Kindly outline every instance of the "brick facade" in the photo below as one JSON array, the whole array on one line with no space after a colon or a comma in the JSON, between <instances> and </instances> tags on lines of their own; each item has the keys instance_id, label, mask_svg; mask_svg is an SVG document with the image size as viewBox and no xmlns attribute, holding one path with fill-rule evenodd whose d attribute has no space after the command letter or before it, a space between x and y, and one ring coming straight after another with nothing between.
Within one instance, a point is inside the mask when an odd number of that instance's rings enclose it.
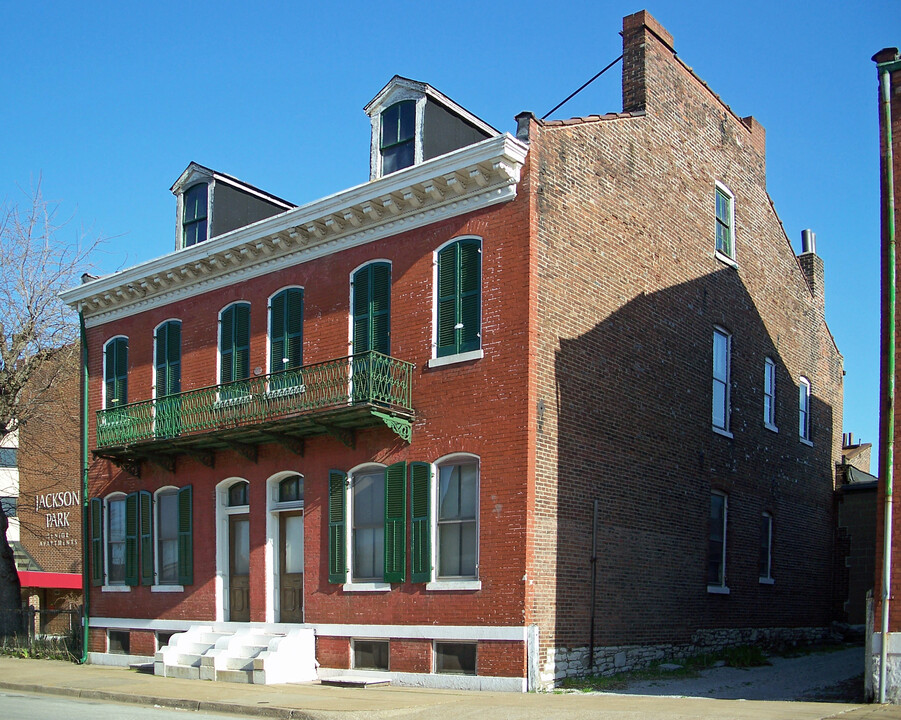
<instances>
[{"instance_id":1,"label":"brick facade","mask_svg":"<svg viewBox=\"0 0 901 720\"><path fill-rule=\"evenodd\" d=\"M592 506L599 501L594 639L596 657L614 657L610 669L644 662L663 650L781 635L813 636L830 621L833 466L840 450L842 360L824 323L820 259L806 258L807 276L786 238L766 191L764 130L751 118L739 118L674 56L671 37L645 12L624 20L624 114L559 122L517 118L529 151L517 178L515 198L301 261L210 289L89 323L89 438L96 438L95 409L102 407L103 344L115 335L128 336L128 402L152 399L154 328L169 318L182 320L182 390L217 384L217 314L232 301L250 302L250 367L267 372L267 298L287 285L304 287L303 363L310 364L349 354L350 275L367 261L391 262L391 356L413 363L414 421L409 445L385 427L357 431L352 448L329 435L307 437L302 455L274 442L259 445L254 463L237 448L216 450L213 467L183 453L173 467L144 460L139 478L105 458L95 457L90 468L91 497L192 485L194 582L183 591L163 593L139 584L123 592L93 589L92 616L173 623L222 619L217 587L217 509L223 484L239 477L250 482L250 621L273 622L266 594L272 573L267 534L267 481L286 471L304 475L304 620L317 628L317 657L323 668L351 667L351 626L362 638L383 637L365 626L388 627L392 673L432 673L432 641L477 642L477 674L497 678L528 678L530 687L553 684L562 675L584 673L590 639ZM329 470L349 470L365 463L434 462L455 452L479 458L478 583L448 591L406 579L383 592L357 592L329 581ZM481 238L481 357L446 365L431 363L434 318L435 251L448 241L464 237ZM711 345L715 326L732 333L730 437L711 430ZM707 592L709 496L714 489L728 494L726 578L729 594ZM716 181L734 194L735 263L714 254ZM776 432L763 427L763 374L767 356L777 364ZM773 517L772 583L758 582L761 513ZM811 443L798 440L799 379L812 383Z\"/></svg>"}]
</instances>

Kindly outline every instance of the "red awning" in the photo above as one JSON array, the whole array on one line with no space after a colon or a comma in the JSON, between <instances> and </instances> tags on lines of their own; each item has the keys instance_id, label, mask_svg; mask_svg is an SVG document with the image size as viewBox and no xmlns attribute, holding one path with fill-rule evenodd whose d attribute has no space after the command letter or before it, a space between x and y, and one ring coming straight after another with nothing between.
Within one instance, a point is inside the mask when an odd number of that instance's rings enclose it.
<instances>
[{"instance_id":1,"label":"red awning","mask_svg":"<svg viewBox=\"0 0 901 720\"><path fill-rule=\"evenodd\" d=\"M74 573L59 573L36 571L23 571L18 571L20 583L23 588L43 588L66 589L81 590L83 586L82 583L82 575Z\"/></svg>"}]
</instances>

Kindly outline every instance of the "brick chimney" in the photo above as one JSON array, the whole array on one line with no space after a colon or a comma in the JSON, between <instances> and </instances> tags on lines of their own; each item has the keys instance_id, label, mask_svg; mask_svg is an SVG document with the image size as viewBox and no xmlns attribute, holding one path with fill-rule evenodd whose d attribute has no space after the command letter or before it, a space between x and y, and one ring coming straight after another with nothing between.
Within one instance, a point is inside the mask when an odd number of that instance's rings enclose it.
<instances>
[{"instance_id":1,"label":"brick chimney","mask_svg":"<svg viewBox=\"0 0 901 720\"><path fill-rule=\"evenodd\" d=\"M662 25L646 11L643 10L623 18L623 73L622 77L623 111L628 112L644 111L647 106L648 84L653 81L651 60L653 55L660 52L667 53L671 59L674 54L672 35L664 29Z\"/></svg>"},{"instance_id":2,"label":"brick chimney","mask_svg":"<svg viewBox=\"0 0 901 720\"><path fill-rule=\"evenodd\" d=\"M802 231L802 251L798 258L802 270L813 297L814 303L821 317L825 317L824 274L824 261L816 254L815 233L811 230L807 229Z\"/></svg>"}]
</instances>

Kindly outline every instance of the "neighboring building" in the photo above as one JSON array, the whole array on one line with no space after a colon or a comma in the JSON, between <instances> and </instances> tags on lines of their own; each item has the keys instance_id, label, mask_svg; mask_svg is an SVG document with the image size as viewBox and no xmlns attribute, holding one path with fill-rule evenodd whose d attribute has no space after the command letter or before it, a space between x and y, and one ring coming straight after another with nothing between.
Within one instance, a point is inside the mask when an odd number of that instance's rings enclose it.
<instances>
[{"instance_id":1,"label":"neighboring building","mask_svg":"<svg viewBox=\"0 0 901 720\"><path fill-rule=\"evenodd\" d=\"M868 443L855 443L852 434L843 435L842 458L836 468L837 482L834 513L836 526L835 577L834 589L836 601L833 618L862 630L866 622L867 595L872 592L875 567L876 535L876 514L878 478L869 472L870 468L872 444Z\"/></svg>"},{"instance_id":2,"label":"neighboring building","mask_svg":"<svg viewBox=\"0 0 901 720\"><path fill-rule=\"evenodd\" d=\"M360 673L421 685L525 690L590 670L605 672L735 643L821 638L831 621L834 467L841 457L842 359L824 322L823 267L810 235L796 257L766 192L764 128L736 115L675 54L671 37L647 12L624 18L623 113L546 122L521 113L515 137L497 131L428 85L396 77L365 107L372 121L371 181L296 208L230 178L238 192L211 202L216 174L192 163L173 189L178 199L178 248L171 254L67 291L63 298L82 312L87 326L91 533L90 651L96 663L157 655L158 672L271 682L309 677L313 631L320 676ZM251 196L264 208L251 225L215 232L221 212L241 218ZM209 652L184 650L183 638L206 642ZM279 664L290 646L306 657Z\"/></svg>"},{"instance_id":3,"label":"neighboring building","mask_svg":"<svg viewBox=\"0 0 901 720\"><path fill-rule=\"evenodd\" d=\"M43 369L43 375L34 381L42 387L38 402L18 431L19 447L18 455L20 544L26 558L18 567L24 602L36 609L49 610L70 609L81 604L83 591L82 561L83 557L82 526L82 478L80 456L80 369L78 352L67 348ZM49 372L54 374L54 382L43 382ZM41 618L46 623L53 619L48 613Z\"/></svg>"},{"instance_id":4,"label":"neighboring building","mask_svg":"<svg viewBox=\"0 0 901 720\"><path fill-rule=\"evenodd\" d=\"M0 440L0 503L9 522L6 534L7 539L13 551L18 566L21 561L25 561L25 553L21 548L18 512L19 494L18 449L18 433L13 433Z\"/></svg>"},{"instance_id":5,"label":"neighboring building","mask_svg":"<svg viewBox=\"0 0 901 720\"><path fill-rule=\"evenodd\" d=\"M889 481L896 489L901 473L897 395L889 390L891 342L898 346L898 333L891 339L889 330L890 300L895 292L890 283L890 252L895 253L895 274L898 268L897 256L894 245L901 222L901 93L901 58L897 48L886 48L874 55L879 78L879 95L882 246L883 269L880 429L881 446L879 475L881 479L877 512L876 574L874 592L874 635L868 649L866 681L868 693L892 702L901 702L901 598L894 581L886 589L884 579L886 506L885 502L886 486ZM890 577L895 577L901 551L901 513L896 513L897 497L894 490L891 508ZM894 435L891 439L894 447L892 468L888 460L889 423L890 413L893 418ZM887 631L889 639L885 646L885 684L880 684L883 649L883 636ZM895 350L893 387L898 387L900 364ZM883 608L883 598L888 595L888 607Z\"/></svg>"}]
</instances>

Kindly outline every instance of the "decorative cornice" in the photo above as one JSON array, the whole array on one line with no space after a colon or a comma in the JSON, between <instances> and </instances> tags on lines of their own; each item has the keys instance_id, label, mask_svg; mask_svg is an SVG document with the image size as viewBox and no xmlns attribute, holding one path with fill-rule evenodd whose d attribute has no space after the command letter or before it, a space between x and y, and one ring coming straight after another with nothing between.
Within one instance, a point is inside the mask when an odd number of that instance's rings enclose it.
<instances>
[{"instance_id":1,"label":"decorative cornice","mask_svg":"<svg viewBox=\"0 0 901 720\"><path fill-rule=\"evenodd\" d=\"M92 327L179 300L439 221L513 199L528 146L508 134L501 135L283 213L195 245L62 292L61 299L83 312L87 326Z\"/></svg>"}]
</instances>

